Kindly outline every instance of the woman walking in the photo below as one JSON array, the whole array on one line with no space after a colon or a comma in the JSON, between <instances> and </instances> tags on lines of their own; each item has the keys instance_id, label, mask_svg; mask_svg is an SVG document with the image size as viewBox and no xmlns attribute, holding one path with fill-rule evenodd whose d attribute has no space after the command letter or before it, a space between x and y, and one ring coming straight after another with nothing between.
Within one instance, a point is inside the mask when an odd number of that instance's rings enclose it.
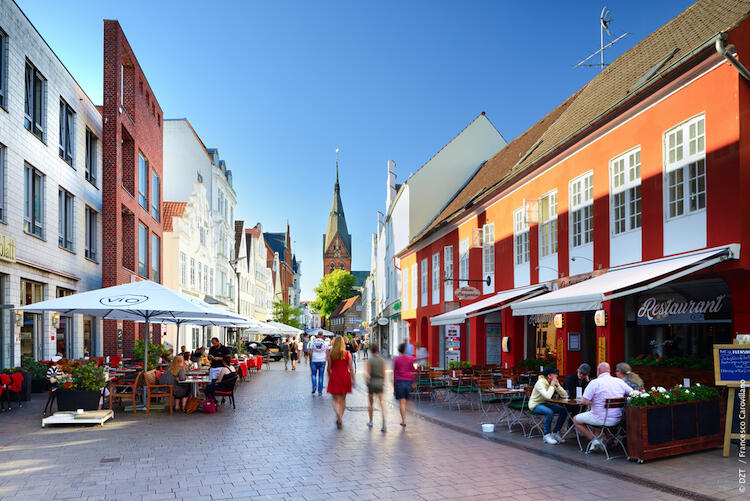
<instances>
[{"instance_id":1,"label":"woman walking","mask_svg":"<svg viewBox=\"0 0 750 501\"><path fill-rule=\"evenodd\" d=\"M291 342L289 344L289 348L291 363L292 371L296 371L296 363L298 359L298 346L296 338L292 338Z\"/></svg>"},{"instance_id":2,"label":"woman walking","mask_svg":"<svg viewBox=\"0 0 750 501\"><path fill-rule=\"evenodd\" d=\"M414 356L405 354L407 346L404 342L398 346L398 351L400 355L395 358L393 363L394 383L394 391L395 397L399 402L400 413L402 420L400 424L404 429L406 426L406 401L415 384L415 367L414 369L415 360Z\"/></svg>"},{"instance_id":3,"label":"woman walking","mask_svg":"<svg viewBox=\"0 0 750 501\"><path fill-rule=\"evenodd\" d=\"M373 427L373 404L374 396L377 396L380 406L382 417L382 424L381 431L386 432L386 413L383 401L383 390L385 374L385 362L379 355L379 350L377 344L373 344L370 348L373 358L368 358L365 367L365 377L367 382L368 394L368 406L369 418L368 427Z\"/></svg>"},{"instance_id":4,"label":"woman walking","mask_svg":"<svg viewBox=\"0 0 750 501\"><path fill-rule=\"evenodd\" d=\"M333 346L328 355L327 373L329 378L327 392L331 394L333 399L333 407L337 416L336 425L340 430L342 426L342 419L346 405L346 395L351 392L354 384L355 374L351 354L346 351L344 339L339 335L334 339Z\"/></svg>"}]
</instances>

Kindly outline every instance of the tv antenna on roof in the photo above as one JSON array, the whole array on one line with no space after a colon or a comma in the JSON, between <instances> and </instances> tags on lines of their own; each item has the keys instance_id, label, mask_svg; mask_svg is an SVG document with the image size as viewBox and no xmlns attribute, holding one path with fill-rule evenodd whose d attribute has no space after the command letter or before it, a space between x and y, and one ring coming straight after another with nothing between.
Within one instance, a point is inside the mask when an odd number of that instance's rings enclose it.
<instances>
[{"instance_id":1,"label":"tv antenna on roof","mask_svg":"<svg viewBox=\"0 0 750 501\"><path fill-rule=\"evenodd\" d=\"M628 32L625 33L612 40L605 45L604 40L604 35L605 31L610 38L614 36L610 30L609 25L612 21L611 12L605 5L600 15L600 49L574 65L574 68L585 67L594 67L599 66L602 71L608 64L604 62L604 51L629 34ZM600 64L585 63L597 54L600 54Z\"/></svg>"}]
</instances>

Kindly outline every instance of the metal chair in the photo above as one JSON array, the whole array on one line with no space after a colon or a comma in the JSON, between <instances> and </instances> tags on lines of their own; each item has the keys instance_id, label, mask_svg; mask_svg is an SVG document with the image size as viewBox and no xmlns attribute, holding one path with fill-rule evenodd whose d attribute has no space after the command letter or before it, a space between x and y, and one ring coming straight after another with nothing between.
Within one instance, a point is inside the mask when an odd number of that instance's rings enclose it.
<instances>
[{"instance_id":1,"label":"metal chair","mask_svg":"<svg viewBox=\"0 0 750 501\"><path fill-rule=\"evenodd\" d=\"M623 411L618 421L610 425L596 426L586 425L587 429L594 435L595 440L590 441L586 448L585 453L589 454L593 451L592 446L593 441L599 440L604 451L607 460L623 457L629 458L624 442L626 438L626 432L624 416L624 408L627 402L627 398L621 398L605 399L605 412L604 423L606 423L611 409L622 409ZM623 452L623 456L610 456L606 443L611 441L610 445L619 445ZM579 448L580 446L580 436L579 439Z\"/></svg>"},{"instance_id":2,"label":"metal chair","mask_svg":"<svg viewBox=\"0 0 750 501\"><path fill-rule=\"evenodd\" d=\"M531 438L537 436L544 436L544 427L545 415L535 413L529 408L528 403L533 392L533 386L526 386L525 391L527 398L526 406L523 411L527 422L530 426L529 431L525 436L527 438ZM539 431L539 435L534 434L535 429Z\"/></svg>"},{"instance_id":3,"label":"metal chair","mask_svg":"<svg viewBox=\"0 0 750 501\"><path fill-rule=\"evenodd\" d=\"M482 378L476 381L475 386L478 397L478 405L480 412L480 423L495 423L496 421L492 420L489 413L494 411L496 413L500 412L498 406L502 401L494 394L488 391L489 389L494 387L491 379Z\"/></svg>"},{"instance_id":4,"label":"metal chair","mask_svg":"<svg viewBox=\"0 0 750 501\"><path fill-rule=\"evenodd\" d=\"M234 388L236 383L238 379L238 373L231 373L224 376L221 382L216 384L220 384L222 389L214 389L213 393L214 395L214 400L216 395L220 395L223 397L229 396L233 409L236 409L234 393Z\"/></svg>"}]
</instances>

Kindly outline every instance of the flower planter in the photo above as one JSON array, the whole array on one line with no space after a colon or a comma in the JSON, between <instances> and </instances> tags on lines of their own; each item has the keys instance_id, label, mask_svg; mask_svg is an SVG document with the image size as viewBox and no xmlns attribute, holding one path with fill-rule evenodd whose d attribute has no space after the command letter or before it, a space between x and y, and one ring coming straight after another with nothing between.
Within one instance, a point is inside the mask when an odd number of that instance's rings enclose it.
<instances>
[{"instance_id":1,"label":"flower planter","mask_svg":"<svg viewBox=\"0 0 750 501\"><path fill-rule=\"evenodd\" d=\"M58 410L63 411L74 411L78 409L89 410L97 410L98 408L100 396L100 391L62 390L58 390L57 401Z\"/></svg>"},{"instance_id":2,"label":"flower planter","mask_svg":"<svg viewBox=\"0 0 750 501\"><path fill-rule=\"evenodd\" d=\"M683 378L689 378L693 386L697 383L705 385L714 385L714 373L713 369L692 369L686 368L666 367L643 365L632 365L632 370L640 376L644 381L644 387L648 388L655 386L672 387L683 383Z\"/></svg>"},{"instance_id":3,"label":"flower planter","mask_svg":"<svg viewBox=\"0 0 750 501\"><path fill-rule=\"evenodd\" d=\"M627 443L628 456L641 462L648 460L719 447L723 445L723 418L724 410L720 398L715 400L687 402L661 406L639 407L629 405L626 409Z\"/></svg>"},{"instance_id":4,"label":"flower planter","mask_svg":"<svg viewBox=\"0 0 750 501\"><path fill-rule=\"evenodd\" d=\"M31 379L31 393L43 393L47 391L47 381L44 379Z\"/></svg>"}]
</instances>

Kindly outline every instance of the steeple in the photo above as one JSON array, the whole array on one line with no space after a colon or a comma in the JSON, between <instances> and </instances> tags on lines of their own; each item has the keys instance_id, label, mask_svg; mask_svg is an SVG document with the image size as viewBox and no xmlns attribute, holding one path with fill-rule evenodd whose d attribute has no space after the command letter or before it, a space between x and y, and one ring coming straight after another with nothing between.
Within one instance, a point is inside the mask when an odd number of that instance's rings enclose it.
<instances>
[{"instance_id":1,"label":"steeple","mask_svg":"<svg viewBox=\"0 0 750 501\"><path fill-rule=\"evenodd\" d=\"M339 176L338 169L339 168L338 155L339 149L336 149L336 163L334 192L330 214L326 233L324 237L324 246L323 253L327 252L337 233L346 249L347 254L351 256L351 238L347 228L343 206L340 194Z\"/></svg>"}]
</instances>

